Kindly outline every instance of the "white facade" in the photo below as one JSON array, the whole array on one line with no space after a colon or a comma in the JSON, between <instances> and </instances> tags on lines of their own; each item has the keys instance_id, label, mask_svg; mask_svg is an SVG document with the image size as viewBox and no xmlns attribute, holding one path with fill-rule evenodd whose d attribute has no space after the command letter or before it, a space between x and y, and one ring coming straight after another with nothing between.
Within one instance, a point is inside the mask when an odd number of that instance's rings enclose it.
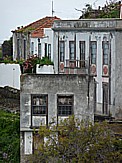
<instances>
[{"instance_id":1,"label":"white facade","mask_svg":"<svg viewBox=\"0 0 122 163\"><path fill-rule=\"evenodd\" d=\"M53 32L51 28L45 28L44 31L45 34L44 37L40 38L32 38L31 36L30 43L30 54L35 54L40 57L41 57L41 58L46 56L49 57L53 62L53 43L52 45L53 41Z\"/></svg>"},{"instance_id":2,"label":"white facade","mask_svg":"<svg viewBox=\"0 0 122 163\"><path fill-rule=\"evenodd\" d=\"M93 76L96 82L95 105L95 113L98 114L110 115L115 116L116 113L115 108L120 107L120 102L117 97L121 93L120 91L116 92L119 84L116 83L119 73L120 69L118 71L118 65L116 61L121 57L120 52L122 50L120 40L122 34L121 30L122 26L122 21L118 19L117 20L111 19L102 20L104 19L99 19L97 20L61 20L55 21L53 28L54 32L54 67L56 73L67 74L87 74ZM81 55L81 51L80 42L84 42L84 60L85 66L81 67L79 66L82 61ZM96 62L92 63L93 56L94 50L96 50L95 58ZM92 48L92 42L96 45L96 49ZM121 83L120 77L117 83ZM73 42L74 44L71 48L70 45ZM62 62L61 58L64 54ZM120 32L116 32L116 28L118 31ZM63 43L63 49L62 46L62 41ZM74 64L72 67L72 62ZM85 69L85 71L82 70Z\"/></svg>"}]
</instances>

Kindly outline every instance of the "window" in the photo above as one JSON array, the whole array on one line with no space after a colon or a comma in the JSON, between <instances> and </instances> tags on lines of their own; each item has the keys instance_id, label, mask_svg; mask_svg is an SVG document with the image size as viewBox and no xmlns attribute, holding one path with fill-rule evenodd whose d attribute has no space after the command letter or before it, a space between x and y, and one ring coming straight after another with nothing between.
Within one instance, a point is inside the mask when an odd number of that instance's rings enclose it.
<instances>
[{"instance_id":1,"label":"window","mask_svg":"<svg viewBox=\"0 0 122 163\"><path fill-rule=\"evenodd\" d=\"M73 96L58 96L57 102L58 106L58 115L61 116L66 116L74 114L73 113Z\"/></svg>"},{"instance_id":2,"label":"window","mask_svg":"<svg viewBox=\"0 0 122 163\"><path fill-rule=\"evenodd\" d=\"M45 43L45 57L47 57L47 43Z\"/></svg>"},{"instance_id":3,"label":"window","mask_svg":"<svg viewBox=\"0 0 122 163\"><path fill-rule=\"evenodd\" d=\"M21 40L17 39L17 57L19 60L20 54L20 47L19 49L20 44L19 46L20 41Z\"/></svg>"},{"instance_id":4,"label":"window","mask_svg":"<svg viewBox=\"0 0 122 163\"><path fill-rule=\"evenodd\" d=\"M51 61L51 44L48 44L48 57Z\"/></svg>"},{"instance_id":5,"label":"window","mask_svg":"<svg viewBox=\"0 0 122 163\"><path fill-rule=\"evenodd\" d=\"M103 114L108 114L108 83L103 83Z\"/></svg>"},{"instance_id":6,"label":"window","mask_svg":"<svg viewBox=\"0 0 122 163\"><path fill-rule=\"evenodd\" d=\"M85 67L85 41L81 41L79 42L80 54L80 67Z\"/></svg>"},{"instance_id":7,"label":"window","mask_svg":"<svg viewBox=\"0 0 122 163\"><path fill-rule=\"evenodd\" d=\"M70 60L75 60L75 41L70 41L69 44L69 56Z\"/></svg>"},{"instance_id":8,"label":"window","mask_svg":"<svg viewBox=\"0 0 122 163\"><path fill-rule=\"evenodd\" d=\"M108 41L104 41L102 42L103 54L103 65L108 65L108 61L109 51L109 42Z\"/></svg>"},{"instance_id":9,"label":"window","mask_svg":"<svg viewBox=\"0 0 122 163\"><path fill-rule=\"evenodd\" d=\"M34 52L34 42L31 42L31 53L33 56Z\"/></svg>"},{"instance_id":10,"label":"window","mask_svg":"<svg viewBox=\"0 0 122 163\"><path fill-rule=\"evenodd\" d=\"M96 64L96 60L97 52L97 42L96 41L92 41L90 42L91 46L91 64Z\"/></svg>"},{"instance_id":11,"label":"window","mask_svg":"<svg viewBox=\"0 0 122 163\"><path fill-rule=\"evenodd\" d=\"M65 42L64 41L60 41L60 62L64 62L65 50Z\"/></svg>"},{"instance_id":12,"label":"window","mask_svg":"<svg viewBox=\"0 0 122 163\"><path fill-rule=\"evenodd\" d=\"M38 56L41 57L41 43L38 43Z\"/></svg>"},{"instance_id":13,"label":"window","mask_svg":"<svg viewBox=\"0 0 122 163\"><path fill-rule=\"evenodd\" d=\"M24 40L24 59L26 59L26 40Z\"/></svg>"},{"instance_id":14,"label":"window","mask_svg":"<svg viewBox=\"0 0 122 163\"><path fill-rule=\"evenodd\" d=\"M47 113L47 108L48 104L47 99L48 101L48 96L46 95L32 95L32 115L46 115Z\"/></svg>"}]
</instances>

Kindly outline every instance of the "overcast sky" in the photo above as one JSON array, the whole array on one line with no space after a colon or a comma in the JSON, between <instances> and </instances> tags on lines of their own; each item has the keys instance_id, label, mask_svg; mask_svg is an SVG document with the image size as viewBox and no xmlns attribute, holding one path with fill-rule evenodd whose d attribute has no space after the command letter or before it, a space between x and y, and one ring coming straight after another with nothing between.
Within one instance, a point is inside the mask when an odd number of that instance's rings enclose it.
<instances>
[{"instance_id":1,"label":"overcast sky","mask_svg":"<svg viewBox=\"0 0 122 163\"><path fill-rule=\"evenodd\" d=\"M16 29L19 26L24 26L46 16L51 16L52 14L52 7L51 9L52 4L52 0L0 0L0 43L1 43L5 40L9 39L12 35L11 31ZM85 6L85 4L90 4L94 7L103 6L106 2L106 0L53 0L54 10L55 11L54 16L60 17L62 19L77 19L80 17L81 13L81 12L76 11L75 8L79 9L83 9Z\"/></svg>"}]
</instances>

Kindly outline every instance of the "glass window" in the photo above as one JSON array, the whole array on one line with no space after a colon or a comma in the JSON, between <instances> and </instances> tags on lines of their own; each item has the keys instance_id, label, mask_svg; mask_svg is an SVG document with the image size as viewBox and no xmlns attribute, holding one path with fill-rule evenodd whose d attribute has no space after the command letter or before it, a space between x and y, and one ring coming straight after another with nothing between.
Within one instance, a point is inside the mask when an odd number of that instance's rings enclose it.
<instances>
[{"instance_id":1,"label":"glass window","mask_svg":"<svg viewBox=\"0 0 122 163\"><path fill-rule=\"evenodd\" d=\"M75 42L74 41L70 41L69 44L69 56L70 60L75 60Z\"/></svg>"},{"instance_id":2,"label":"glass window","mask_svg":"<svg viewBox=\"0 0 122 163\"><path fill-rule=\"evenodd\" d=\"M102 46L103 44L102 48L103 46L103 65L108 65L108 61L109 51L109 42L107 41L103 41Z\"/></svg>"},{"instance_id":3,"label":"glass window","mask_svg":"<svg viewBox=\"0 0 122 163\"><path fill-rule=\"evenodd\" d=\"M26 40L24 40L24 59L26 59Z\"/></svg>"},{"instance_id":4,"label":"glass window","mask_svg":"<svg viewBox=\"0 0 122 163\"><path fill-rule=\"evenodd\" d=\"M20 47L19 49L20 44L19 46L20 41L21 40L17 39L17 57L19 60L20 56Z\"/></svg>"},{"instance_id":5,"label":"glass window","mask_svg":"<svg viewBox=\"0 0 122 163\"><path fill-rule=\"evenodd\" d=\"M41 57L41 43L38 43L38 56Z\"/></svg>"},{"instance_id":6,"label":"glass window","mask_svg":"<svg viewBox=\"0 0 122 163\"><path fill-rule=\"evenodd\" d=\"M64 62L65 50L65 42L64 41L60 41L60 62Z\"/></svg>"},{"instance_id":7,"label":"glass window","mask_svg":"<svg viewBox=\"0 0 122 163\"><path fill-rule=\"evenodd\" d=\"M97 42L96 41L92 41L90 42L91 46L91 64L96 64L96 60L97 52Z\"/></svg>"},{"instance_id":8,"label":"glass window","mask_svg":"<svg viewBox=\"0 0 122 163\"><path fill-rule=\"evenodd\" d=\"M73 96L58 96L58 115L61 116L65 116L72 115L73 111Z\"/></svg>"},{"instance_id":9,"label":"glass window","mask_svg":"<svg viewBox=\"0 0 122 163\"><path fill-rule=\"evenodd\" d=\"M33 95L32 98L32 114L35 115L46 115L47 113L47 105L48 107L47 102L47 95Z\"/></svg>"},{"instance_id":10,"label":"glass window","mask_svg":"<svg viewBox=\"0 0 122 163\"><path fill-rule=\"evenodd\" d=\"M85 41L81 41L79 42L80 52L80 67L85 67Z\"/></svg>"},{"instance_id":11,"label":"glass window","mask_svg":"<svg viewBox=\"0 0 122 163\"><path fill-rule=\"evenodd\" d=\"M34 42L31 42L31 53L33 56L34 52Z\"/></svg>"},{"instance_id":12,"label":"glass window","mask_svg":"<svg viewBox=\"0 0 122 163\"><path fill-rule=\"evenodd\" d=\"M48 44L48 57L51 61L51 44Z\"/></svg>"}]
</instances>

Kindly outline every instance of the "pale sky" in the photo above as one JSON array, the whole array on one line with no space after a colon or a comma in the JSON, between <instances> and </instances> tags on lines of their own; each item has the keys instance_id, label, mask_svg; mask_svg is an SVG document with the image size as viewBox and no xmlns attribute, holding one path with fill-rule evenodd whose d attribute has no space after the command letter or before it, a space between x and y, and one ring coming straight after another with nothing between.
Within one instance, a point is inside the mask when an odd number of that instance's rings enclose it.
<instances>
[{"instance_id":1,"label":"pale sky","mask_svg":"<svg viewBox=\"0 0 122 163\"><path fill-rule=\"evenodd\" d=\"M27 25L37 20L46 16L51 16L52 14L52 0L0 0L0 43L3 43L4 40L8 40L12 35L11 31L17 29L17 27ZM80 0L53 0L54 12L55 10L54 16L60 17L62 19L77 19L80 17L81 13L81 12L76 11L75 8L79 9L83 9L85 6L85 4L90 4L94 7L98 8L99 5L103 7L106 2L106 0L84 0L86 1Z\"/></svg>"}]
</instances>

